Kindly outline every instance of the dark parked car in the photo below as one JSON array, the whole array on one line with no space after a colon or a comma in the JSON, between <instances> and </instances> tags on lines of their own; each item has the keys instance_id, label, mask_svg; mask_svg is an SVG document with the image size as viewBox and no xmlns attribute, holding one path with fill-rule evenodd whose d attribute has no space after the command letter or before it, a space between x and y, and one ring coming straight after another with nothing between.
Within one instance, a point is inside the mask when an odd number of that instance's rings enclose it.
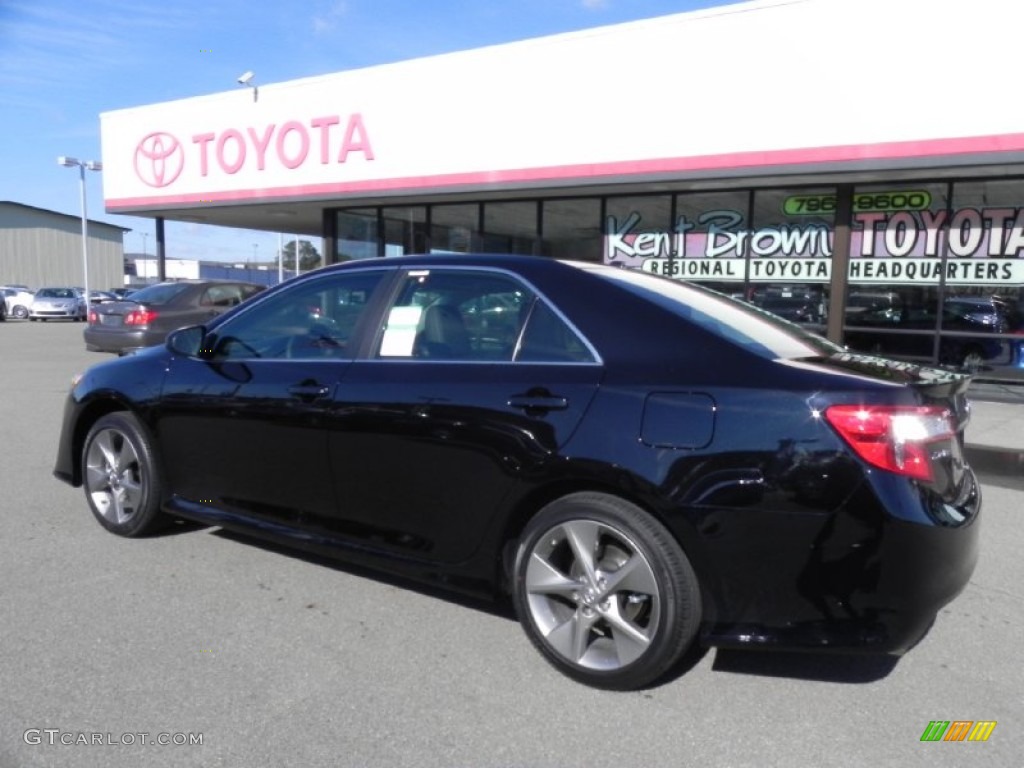
<instances>
[{"instance_id":1,"label":"dark parked car","mask_svg":"<svg viewBox=\"0 0 1024 768\"><path fill-rule=\"evenodd\" d=\"M938 342L938 362L973 372L986 366L1020 366L1023 361L1020 338L994 338L998 334L1019 334L1024 323L1015 305L994 297L950 296L943 303L941 332ZM935 355L937 315L937 301L928 304L900 306L881 304L847 313L845 339L850 348L875 353L925 359Z\"/></svg>"},{"instance_id":2,"label":"dark parked car","mask_svg":"<svg viewBox=\"0 0 1024 768\"><path fill-rule=\"evenodd\" d=\"M752 303L767 311L796 323L819 324L824 323L824 298L820 291L808 289L801 286L781 287L773 286L765 290L756 292Z\"/></svg>"},{"instance_id":3,"label":"dark parked car","mask_svg":"<svg viewBox=\"0 0 1024 768\"><path fill-rule=\"evenodd\" d=\"M533 257L440 255L359 261L319 270L268 291L224 317L170 334L166 345L91 367L75 384L67 400L55 476L83 488L93 515L112 533L130 537L152 532L174 517L220 526L475 594L510 597L526 633L547 660L573 678L598 687L624 689L651 684L669 672L692 643L745 648L863 649L899 654L912 646L971 577L978 551L980 491L962 450L968 376L854 355L791 324L705 289L634 271Z\"/></svg>"},{"instance_id":4,"label":"dark parked car","mask_svg":"<svg viewBox=\"0 0 1024 768\"><path fill-rule=\"evenodd\" d=\"M123 353L162 343L170 331L183 326L206 322L264 290L264 286L247 282L208 280L186 280L155 284L143 289L118 302L115 298L91 306L87 327L83 333L87 349L92 351Z\"/></svg>"}]
</instances>

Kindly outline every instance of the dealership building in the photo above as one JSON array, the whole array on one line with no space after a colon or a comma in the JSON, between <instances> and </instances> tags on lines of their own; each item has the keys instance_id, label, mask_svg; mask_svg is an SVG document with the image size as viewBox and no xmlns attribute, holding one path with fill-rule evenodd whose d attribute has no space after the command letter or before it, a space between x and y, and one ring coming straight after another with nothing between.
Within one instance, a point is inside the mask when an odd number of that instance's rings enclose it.
<instances>
[{"instance_id":1,"label":"dealership building","mask_svg":"<svg viewBox=\"0 0 1024 768\"><path fill-rule=\"evenodd\" d=\"M327 262L427 252L507 252L603 262L708 284L793 319L855 349L979 369L992 377L1010 377L1021 368L1021 306L1024 271L1024 118L1015 86L1024 5L995 0L955 3L950 0L762 0L273 84L252 80L220 93L102 114L105 210L155 218L161 250L164 219L323 236Z\"/></svg>"}]
</instances>

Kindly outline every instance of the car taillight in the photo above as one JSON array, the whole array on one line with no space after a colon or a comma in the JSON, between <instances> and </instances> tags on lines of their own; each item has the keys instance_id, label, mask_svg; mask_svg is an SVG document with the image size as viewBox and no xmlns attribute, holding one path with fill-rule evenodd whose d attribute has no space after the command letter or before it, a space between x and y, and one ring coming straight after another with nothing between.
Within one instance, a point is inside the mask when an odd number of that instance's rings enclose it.
<instances>
[{"instance_id":1,"label":"car taillight","mask_svg":"<svg viewBox=\"0 0 1024 768\"><path fill-rule=\"evenodd\" d=\"M955 431L952 415L948 409L931 406L832 405L825 410L825 417L861 458L874 466L927 482L933 479L932 468L928 453L928 444L953 438Z\"/></svg>"},{"instance_id":2,"label":"car taillight","mask_svg":"<svg viewBox=\"0 0 1024 768\"><path fill-rule=\"evenodd\" d=\"M143 307L131 311L124 316L124 325L129 325L140 326L150 324L157 316L157 312Z\"/></svg>"},{"instance_id":3,"label":"car taillight","mask_svg":"<svg viewBox=\"0 0 1024 768\"><path fill-rule=\"evenodd\" d=\"M88 324L95 324L99 322L98 315L95 310L90 310L88 316Z\"/></svg>"}]
</instances>

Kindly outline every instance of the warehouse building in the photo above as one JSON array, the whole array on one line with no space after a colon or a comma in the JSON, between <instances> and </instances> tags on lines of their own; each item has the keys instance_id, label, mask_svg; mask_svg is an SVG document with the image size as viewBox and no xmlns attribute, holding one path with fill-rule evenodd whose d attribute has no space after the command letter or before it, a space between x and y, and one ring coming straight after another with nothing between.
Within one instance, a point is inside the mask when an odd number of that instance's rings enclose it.
<instances>
[{"instance_id":1,"label":"warehouse building","mask_svg":"<svg viewBox=\"0 0 1024 768\"><path fill-rule=\"evenodd\" d=\"M9 201L0 201L0 285L17 284L36 289L47 286L82 286L84 277L82 237L82 218ZM123 235L128 229L89 219L88 233L89 285L91 289L106 289L124 285Z\"/></svg>"}]
</instances>

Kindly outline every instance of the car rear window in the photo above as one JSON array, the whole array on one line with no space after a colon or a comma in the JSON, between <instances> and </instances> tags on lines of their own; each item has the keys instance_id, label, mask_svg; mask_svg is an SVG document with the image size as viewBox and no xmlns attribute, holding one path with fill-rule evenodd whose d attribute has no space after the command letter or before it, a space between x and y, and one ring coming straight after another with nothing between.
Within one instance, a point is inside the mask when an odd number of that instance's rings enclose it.
<instances>
[{"instance_id":1,"label":"car rear window","mask_svg":"<svg viewBox=\"0 0 1024 768\"><path fill-rule=\"evenodd\" d=\"M180 283L161 283L144 288L132 294L127 300L133 302L148 304L153 305L165 304L169 302L176 296L188 289L188 284Z\"/></svg>"},{"instance_id":2,"label":"car rear window","mask_svg":"<svg viewBox=\"0 0 1024 768\"><path fill-rule=\"evenodd\" d=\"M637 271L594 264L575 263L571 265L585 270L657 305L732 343L739 345L760 356L771 359L795 359L835 354L843 351L841 347L794 324L727 296L699 286Z\"/></svg>"}]
</instances>

